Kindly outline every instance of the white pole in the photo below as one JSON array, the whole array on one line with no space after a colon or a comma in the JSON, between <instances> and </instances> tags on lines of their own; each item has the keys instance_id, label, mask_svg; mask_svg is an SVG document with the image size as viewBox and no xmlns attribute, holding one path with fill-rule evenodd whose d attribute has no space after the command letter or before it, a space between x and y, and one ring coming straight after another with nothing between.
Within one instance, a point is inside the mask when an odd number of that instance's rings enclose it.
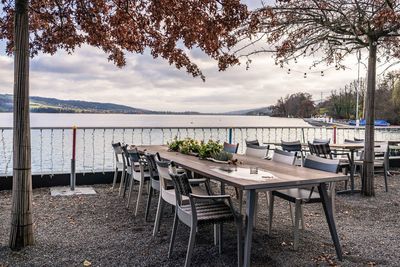
<instances>
[{"instance_id":1,"label":"white pole","mask_svg":"<svg viewBox=\"0 0 400 267\"><path fill-rule=\"evenodd\" d=\"M356 91L356 127L359 127L359 99L360 81L360 69L361 53L359 49L358 51L358 77Z\"/></svg>"}]
</instances>

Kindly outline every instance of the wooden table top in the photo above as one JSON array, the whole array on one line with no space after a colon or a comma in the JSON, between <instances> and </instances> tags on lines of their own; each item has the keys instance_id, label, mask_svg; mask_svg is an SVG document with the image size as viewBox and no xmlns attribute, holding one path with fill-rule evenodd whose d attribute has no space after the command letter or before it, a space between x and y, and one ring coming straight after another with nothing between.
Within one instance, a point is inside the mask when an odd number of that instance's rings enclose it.
<instances>
[{"instance_id":1,"label":"wooden table top","mask_svg":"<svg viewBox=\"0 0 400 267\"><path fill-rule=\"evenodd\" d=\"M175 162L184 168L196 172L203 176L217 180L244 190L255 189L262 189L273 190L285 188L291 188L314 185L322 183L346 180L348 177L340 173L339 174L321 171L295 166L274 162L267 160L248 157L241 155L235 154L234 158L241 162L236 167L228 164L221 163L217 163L207 160L202 160L197 157L183 154L176 152L170 152L166 146L141 146L137 148L142 151L146 151L152 153L159 152L161 157ZM250 167L258 167L258 174L250 174Z\"/></svg>"},{"instance_id":2,"label":"wooden table top","mask_svg":"<svg viewBox=\"0 0 400 267\"><path fill-rule=\"evenodd\" d=\"M343 149L356 150L363 149L364 147L364 143L339 143L333 144L335 143L331 143L328 145L332 148ZM308 144L306 143L301 143L302 147L304 147L308 148ZM276 146L280 146L283 144L281 143L272 143ZM377 146L379 145L374 145Z\"/></svg>"}]
</instances>

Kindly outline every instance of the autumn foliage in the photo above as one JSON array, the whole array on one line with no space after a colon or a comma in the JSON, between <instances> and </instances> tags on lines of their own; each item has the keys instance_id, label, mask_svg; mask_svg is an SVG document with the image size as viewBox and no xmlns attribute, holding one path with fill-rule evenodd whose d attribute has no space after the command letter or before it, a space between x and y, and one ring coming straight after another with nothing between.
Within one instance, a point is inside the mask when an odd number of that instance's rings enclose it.
<instances>
[{"instance_id":1,"label":"autumn foliage","mask_svg":"<svg viewBox=\"0 0 400 267\"><path fill-rule=\"evenodd\" d=\"M229 33L232 29L236 28L247 15L247 8L237 0L227 0L223 1L207 0L139 0L135 1L121 0L32 0L29 5L30 35L30 53L33 57L40 52L53 54L59 49L65 50L72 53L76 47L86 44L101 48L118 67L126 64L126 53L144 53L147 48L153 57L163 57L178 68L184 68L194 76L200 76L205 79L199 68L191 60L187 49L199 48L212 57L217 58L221 55L220 48L232 44L232 37ZM7 52L12 55L13 49L13 18L15 1L9 0L1 0L0 27L0 39L7 39Z\"/></svg>"}]
</instances>

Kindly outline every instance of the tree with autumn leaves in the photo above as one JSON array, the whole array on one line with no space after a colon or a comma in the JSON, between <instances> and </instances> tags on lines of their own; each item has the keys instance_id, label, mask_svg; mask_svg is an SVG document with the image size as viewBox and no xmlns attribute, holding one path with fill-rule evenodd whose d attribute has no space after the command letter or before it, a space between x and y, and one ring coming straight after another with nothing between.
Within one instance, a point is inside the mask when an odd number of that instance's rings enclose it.
<instances>
[{"instance_id":1,"label":"tree with autumn leaves","mask_svg":"<svg viewBox=\"0 0 400 267\"><path fill-rule=\"evenodd\" d=\"M375 195L374 186L374 128L375 106L376 68L378 58L382 61L400 57L400 0L277 0L274 4L266 5L252 11L245 23L233 33L236 43L234 49L229 50L221 59L220 66L223 70L230 65L238 63L240 58L247 58L249 63L252 57L264 53L275 53L276 64L283 66L304 57L314 58L311 68L323 64L334 64L337 69L344 68L343 61L347 56L362 50L368 51L368 67L365 112L366 125L365 130L365 157L363 167L364 178L362 191L364 195L371 196Z\"/></svg>"},{"instance_id":2,"label":"tree with autumn leaves","mask_svg":"<svg viewBox=\"0 0 400 267\"><path fill-rule=\"evenodd\" d=\"M108 55L108 59L120 67L126 64L125 53L143 53L147 48L154 58L161 57L179 69L183 68L194 77L200 76L204 81L204 77L200 70L191 60L187 50L198 47L211 57L217 59L221 54L221 47L229 46L234 42L230 32L241 24L247 13L246 7L237 0L138 0L134 1L124 0L30 0L0 0L0 40L7 39L7 52L14 57L14 119L12 216L10 240L9 246L14 250L34 243L32 221L31 145L30 140L29 105L29 58L40 53L54 54L60 49L72 53L78 47L85 44L100 48Z\"/></svg>"}]
</instances>

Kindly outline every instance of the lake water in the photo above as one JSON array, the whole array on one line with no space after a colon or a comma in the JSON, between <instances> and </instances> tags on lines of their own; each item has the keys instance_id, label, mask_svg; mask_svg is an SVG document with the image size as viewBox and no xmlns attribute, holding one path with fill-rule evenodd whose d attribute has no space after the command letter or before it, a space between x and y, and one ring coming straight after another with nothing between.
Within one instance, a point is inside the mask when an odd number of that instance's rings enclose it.
<instances>
[{"instance_id":1,"label":"lake water","mask_svg":"<svg viewBox=\"0 0 400 267\"><path fill-rule=\"evenodd\" d=\"M239 143L239 153L244 153L245 147L245 140L252 140L256 139L263 143L279 142L283 140L291 141L298 140L305 142L314 138L333 138L333 128L312 127L301 119L285 118L278 118L263 116L236 116L214 115L136 115L114 114L47 114L33 113L31 117L31 127L38 127L31 130L32 148L32 173L50 175L58 173L69 173L72 154L72 126L78 126L77 136L76 168L78 172L103 172L113 170L114 166L114 154L111 146L111 142L121 142L131 144L166 144L175 137L182 138L188 137L206 141L211 139L223 142L232 139L232 143ZM11 175L12 169L12 113L0 113L0 177ZM343 142L344 138L363 137L364 133L363 129L338 129L337 136L338 142ZM399 130L384 130L376 133L376 140L400 139Z\"/></svg>"},{"instance_id":2,"label":"lake water","mask_svg":"<svg viewBox=\"0 0 400 267\"><path fill-rule=\"evenodd\" d=\"M216 115L147 115L125 114L59 114L31 113L31 127L70 127L74 126L81 127L163 127L167 128L174 127L300 127L309 125L301 119L291 118L280 118L264 116L238 116ZM0 127L12 127L13 120L12 113L0 113Z\"/></svg>"}]
</instances>

